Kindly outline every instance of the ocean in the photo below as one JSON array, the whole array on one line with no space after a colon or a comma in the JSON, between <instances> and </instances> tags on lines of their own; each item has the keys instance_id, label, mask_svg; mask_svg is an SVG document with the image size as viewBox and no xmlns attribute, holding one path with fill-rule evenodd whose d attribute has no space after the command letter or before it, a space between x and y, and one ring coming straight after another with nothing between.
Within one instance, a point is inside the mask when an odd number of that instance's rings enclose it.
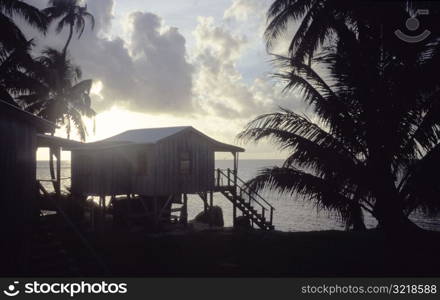
<instances>
[{"instance_id":1,"label":"ocean","mask_svg":"<svg viewBox=\"0 0 440 300\"><path fill-rule=\"evenodd\" d=\"M326 211L319 211L313 204L289 195L281 195L275 192L264 191L260 193L269 203L275 207L274 218L274 223L276 230L285 231L296 231L345 230L345 225L338 217L335 213L330 213ZM256 175L261 168L273 166L280 166L283 160L239 160L238 176L246 181ZM224 196L219 193L214 193L214 205L221 207L223 211L225 226L232 226L232 204ZM436 217L428 217L424 216L419 213L414 213L410 216L414 222L425 229L440 230L440 216ZM203 211L203 202L198 196L190 195L188 201L188 216L189 220L193 219L199 212ZM70 184L70 161L63 161L61 165L61 177L67 179L63 179L62 184L64 191ZM50 179L48 161L38 161L37 166L37 179ZM233 168L233 164L232 160L216 160L216 168ZM377 223L372 216L367 213L365 215L365 222L368 228L376 227ZM42 184L49 190L53 190L51 184L46 182Z\"/></svg>"}]
</instances>

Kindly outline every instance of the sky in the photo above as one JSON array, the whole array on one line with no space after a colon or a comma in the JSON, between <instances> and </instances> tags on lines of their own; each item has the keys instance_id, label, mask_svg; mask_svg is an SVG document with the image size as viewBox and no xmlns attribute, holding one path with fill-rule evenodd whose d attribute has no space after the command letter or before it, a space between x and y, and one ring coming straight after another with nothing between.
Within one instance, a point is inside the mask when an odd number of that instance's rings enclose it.
<instances>
[{"instance_id":1,"label":"sky","mask_svg":"<svg viewBox=\"0 0 440 300\"><path fill-rule=\"evenodd\" d=\"M245 159L273 159L286 157L286 153L280 153L276 146L266 143L244 145L235 138L248 122L260 114L277 111L280 106L298 111L303 109L301 98L292 93L282 93L283 84L271 77L274 71L271 61L272 57L266 51L263 34L266 23L266 11L273 0L87 0L88 10L94 15L96 23L93 31L88 25L81 39L74 38L69 48L70 56L73 62L82 68L83 79L93 79L92 96L92 106L97 112L95 133L90 128L87 141L96 141L130 129L189 125L220 141L242 146L247 150L241 157ZM46 36L23 26L28 38L33 38L37 43L36 54L48 45L61 50L67 38L67 28L57 35L52 28ZM43 9L47 5L45 0L25 0L31 4ZM38 151L38 159L47 159L47 151ZM64 130L60 129L56 135L66 137Z\"/></svg>"}]
</instances>

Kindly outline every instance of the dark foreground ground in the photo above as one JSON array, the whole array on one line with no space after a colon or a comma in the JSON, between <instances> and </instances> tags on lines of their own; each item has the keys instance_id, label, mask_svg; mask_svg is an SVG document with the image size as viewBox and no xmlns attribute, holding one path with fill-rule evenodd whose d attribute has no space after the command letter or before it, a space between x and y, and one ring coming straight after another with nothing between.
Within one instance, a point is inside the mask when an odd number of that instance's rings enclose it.
<instances>
[{"instance_id":1,"label":"dark foreground ground","mask_svg":"<svg viewBox=\"0 0 440 300\"><path fill-rule=\"evenodd\" d=\"M107 275L114 276L238 276L264 277L299 276L440 276L440 234L435 232L427 232L420 234L394 237L375 230L361 233L332 231L287 233L254 231L248 232L236 232L227 229L220 231L185 232L149 235L139 233L115 232L95 236L94 246L107 265ZM92 271L89 275L102 275L96 274Z\"/></svg>"},{"instance_id":2,"label":"dark foreground ground","mask_svg":"<svg viewBox=\"0 0 440 300\"><path fill-rule=\"evenodd\" d=\"M149 234L140 230L136 232L110 227L94 233L88 232L84 227L83 236L90 247L85 246L84 242L76 232L58 217L54 216L41 218L29 243L30 257L22 273L17 270L12 273L4 268L0 268L0 276L75 276L173 277L224 277L242 277L325 276L372 276L440 276L440 232L423 231L415 233L399 234L389 234L376 230L361 232L326 231L316 232L288 232L251 230L242 232L229 229L206 230L182 229L160 234Z\"/></svg>"}]
</instances>

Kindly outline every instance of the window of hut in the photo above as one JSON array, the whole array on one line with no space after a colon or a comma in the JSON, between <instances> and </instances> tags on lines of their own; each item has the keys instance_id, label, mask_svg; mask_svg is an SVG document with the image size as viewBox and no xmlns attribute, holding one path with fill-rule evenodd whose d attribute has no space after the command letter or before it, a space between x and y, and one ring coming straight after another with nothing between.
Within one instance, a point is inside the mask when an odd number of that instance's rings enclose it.
<instances>
[{"instance_id":1,"label":"window of hut","mask_svg":"<svg viewBox=\"0 0 440 300\"><path fill-rule=\"evenodd\" d=\"M140 176L145 176L147 175L148 165L148 161L147 154L145 150L141 150L138 152L137 159L137 175Z\"/></svg>"},{"instance_id":2,"label":"window of hut","mask_svg":"<svg viewBox=\"0 0 440 300\"><path fill-rule=\"evenodd\" d=\"M187 175L191 174L191 165L192 165L191 161L191 157L190 152L186 151L180 153L180 174L185 175Z\"/></svg>"}]
</instances>

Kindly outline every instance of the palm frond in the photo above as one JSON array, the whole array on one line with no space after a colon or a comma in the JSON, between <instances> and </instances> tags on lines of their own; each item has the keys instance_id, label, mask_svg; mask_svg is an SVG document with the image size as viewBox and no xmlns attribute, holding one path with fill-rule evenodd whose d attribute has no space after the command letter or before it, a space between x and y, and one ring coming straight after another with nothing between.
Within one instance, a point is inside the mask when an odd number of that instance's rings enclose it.
<instances>
[{"instance_id":1,"label":"palm frond","mask_svg":"<svg viewBox=\"0 0 440 300\"><path fill-rule=\"evenodd\" d=\"M295 21L301 18L312 6L321 1L317 0L276 0L269 9L268 14L268 25L265 32L265 36L267 43L267 47L270 49L273 43L286 29L290 21Z\"/></svg>"},{"instance_id":2,"label":"palm frond","mask_svg":"<svg viewBox=\"0 0 440 300\"><path fill-rule=\"evenodd\" d=\"M273 167L260 170L257 176L247 183L249 186L258 191L265 189L291 195L292 196L300 197L305 200L313 202L319 210L324 210L337 213L345 221L349 220L353 212L353 208L359 205L356 200L350 199L340 194L335 184L328 180L323 179L300 170L292 168L280 167Z\"/></svg>"},{"instance_id":3,"label":"palm frond","mask_svg":"<svg viewBox=\"0 0 440 300\"><path fill-rule=\"evenodd\" d=\"M18 16L24 19L28 24L44 33L46 32L48 24L48 20L46 16L39 10L33 6L23 1L17 0L2 0L0 3L0 12L9 16L14 17Z\"/></svg>"}]
</instances>

